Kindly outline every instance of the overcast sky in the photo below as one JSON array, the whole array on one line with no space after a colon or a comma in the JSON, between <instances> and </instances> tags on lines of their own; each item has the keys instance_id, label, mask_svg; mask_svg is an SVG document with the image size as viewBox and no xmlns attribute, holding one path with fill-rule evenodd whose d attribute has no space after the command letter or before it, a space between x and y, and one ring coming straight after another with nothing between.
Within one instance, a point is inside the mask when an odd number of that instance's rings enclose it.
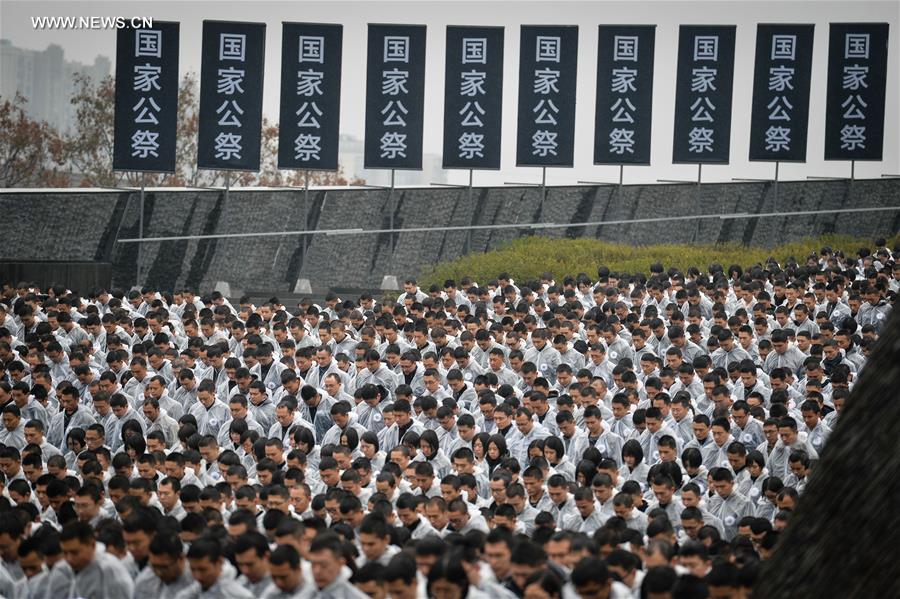
<instances>
[{"instance_id":1,"label":"overcast sky","mask_svg":"<svg viewBox=\"0 0 900 599\"><path fill-rule=\"evenodd\" d=\"M233 2L220 0L164 1L72 1L0 0L0 35L19 47L40 50L53 42L62 46L67 59L91 64L98 53L115 60L115 30L72 31L41 31L31 28L31 16L144 16L181 22L180 72L200 71L201 22L205 19L267 22L264 115L277 121L280 78L281 21L338 23L344 25L341 132L362 138L364 122L365 46L367 22L422 24L428 25L424 146L426 152L441 153L445 26L450 25L505 25L502 171L476 171L475 184L500 184L505 181L540 182L540 168L515 168L515 127L519 26L523 24L579 25L579 41L575 159L575 168L548 169L548 184L568 184L579 180L618 181L618 167L592 165L594 106L596 78L597 24L657 24L654 80L652 166L625 168L625 182L646 182L658 179L696 179L696 166L671 164L677 34L679 24L737 24L736 56L730 165L704 167L703 181L726 181L734 177L771 178L775 167L769 163L749 163L748 152L753 59L757 23L814 23L815 35L807 164L782 164L781 179L802 179L809 175L850 176L850 163L823 161L828 22L886 22L890 23L884 162L857 163L856 177L880 177L883 173L900 174L900 51L900 2L844 1L840 2L682 1L575 2L561 1L412 1L408 2L267 0ZM450 181L464 182L466 174L458 171L450 174Z\"/></svg>"}]
</instances>

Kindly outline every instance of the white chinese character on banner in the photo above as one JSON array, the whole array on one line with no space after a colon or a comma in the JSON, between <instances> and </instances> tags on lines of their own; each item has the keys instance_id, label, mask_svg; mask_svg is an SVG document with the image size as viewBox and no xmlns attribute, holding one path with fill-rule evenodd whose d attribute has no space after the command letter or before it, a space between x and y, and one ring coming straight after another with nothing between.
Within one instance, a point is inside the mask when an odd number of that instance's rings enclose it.
<instances>
[{"instance_id":1,"label":"white chinese character on banner","mask_svg":"<svg viewBox=\"0 0 900 599\"><path fill-rule=\"evenodd\" d=\"M544 95L552 93L558 93L557 83L560 75L560 71L547 68L543 69L538 69L534 71L534 82L533 89L534 93Z\"/></svg>"},{"instance_id":2,"label":"white chinese character on banner","mask_svg":"<svg viewBox=\"0 0 900 599\"><path fill-rule=\"evenodd\" d=\"M557 139L558 133L545 130L537 130L532 137L532 146L533 150L532 154L542 157L546 157L551 154L556 156L558 145Z\"/></svg>"},{"instance_id":3,"label":"white chinese character on banner","mask_svg":"<svg viewBox=\"0 0 900 599\"><path fill-rule=\"evenodd\" d=\"M796 39L796 35L791 35L777 34L772 36L771 60L795 60Z\"/></svg>"},{"instance_id":4,"label":"white chinese character on banner","mask_svg":"<svg viewBox=\"0 0 900 599\"><path fill-rule=\"evenodd\" d=\"M460 74L461 78L460 87L460 95L467 96L485 95L486 93L483 87L486 77L486 72L471 70L473 71L463 72Z\"/></svg>"},{"instance_id":5,"label":"white chinese character on banner","mask_svg":"<svg viewBox=\"0 0 900 599\"><path fill-rule=\"evenodd\" d=\"M406 85L409 75L408 71L395 69L382 72L382 95L390 95L409 94Z\"/></svg>"},{"instance_id":6,"label":"white chinese character on banner","mask_svg":"<svg viewBox=\"0 0 900 599\"><path fill-rule=\"evenodd\" d=\"M849 59L853 58L860 59L869 59L869 50L870 34L851 34L845 35L845 49L844 58Z\"/></svg>"},{"instance_id":7,"label":"white chinese character on banner","mask_svg":"<svg viewBox=\"0 0 900 599\"><path fill-rule=\"evenodd\" d=\"M462 64L486 64L487 38L463 38L462 43Z\"/></svg>"},{"instance_id":8,"label":"white chinese character on banner","mask_svg":"<svg viewBox=\"0 0 900 599\"><path fill-rule=\"evenodd\" d=\"M707 97L703 97L701 98L697 98L690 108L693 112L691 119L692 121L697 122L703 121L710 122L714 121L711 111L715 111L715 107L711 100Z\"/></svg>"},{"instance_id":9,"label":"white chinese character on banner","mask_svg":"<svg viewBox=\"0 0 900 599\"><path fill-rule=\"evenodd\" d=\"M846 109L843 115L843 118L848 119L866 119L865 115L862 109L867 107L867 103L858 95L854 95L848 96L841 106Z\"/></svg>"},{"instance_id":10,"label":"white chinese character on banner","mask_svg":"<svg viewBox=\"0 0 900 599\"><path fill-rule=\"evenodd\" d=\"M718 48L719 36L707 36L699 35L694 38L694 44L693 61L708 60L717 61L718 57Z\"/></svg>"},{"instance_id":11,"label":"white chinese character on banner","mask_svg":"<svg viewBox=\"0 0 900 599\"><path fill-rule=\"evenodd\" d=\"M154 124L159 124L159 121L153 111L160 112L160 107L151 96L150 98L141 97L137 103L132 108L133 112L141 111L134 121L135 123ZM146 100L149 106L144 106Z\"/></svg>"},{"instance_id":12,"label":"white chinese character on banner","mask_svg":"<svg viewBox=\"0 0 900 599\"><path fill-rule=\"evenodd\" d=\"M158 139L159 133L145 130L136 130L131 139L132 157L147 158L150 156L158 157L158 151L159 146Z\"/></svg>"},{"instance_id":13,"label":"white chinese character on banner","mask_svg":"<svg viewBox=\"0 0 900 599\"><path fill-rule=\"evenodd\" d=\"M853 65L843 66L842 89L856 90L868 87L866 80L869 70L869 66Z\"/></svg>"},{"instance_id":14,"label":"white chinese character on banner","mask_svg":"<svg viewBox=\"0 0 900 599\"><path fill-rule=\"evenodd\" d=\"M638 61L638 36L624 36L614 35L613 54L613 61Z\"/></svg>"},{"instance_id":15,"label":"white chinese character on banner","mask_svg":"<svg viewBox=\"0 0 900 599\"><path fill-rule=\"evenodd\" d=\"M214 141L215 145L215 158L223 160L241 159L242 144L242 134L221 132L216 137Z\"/></svg>"},{"instance_id":16,"label":"white chinese character on banner","mask_svg":"<svg viewBox=\"0 0 900 599\"><path fill-rule=\"evenodd\" d=\"M769 69L769 73L768 90L773 91L784 91L788 89L794 89L792 82L795 71L793 67L776 66Z\"/></svg>"},{"instance_id":17,"label":"white chinese character on banner","mask_svg":"<svg viewBox=\"0 0 900 599\"><path fill-rule=\"evenodd\" d=\"M162 67L148 64L134 66L133 89L136 91L148 92L154 90L160 90L159 81L159 77Z\"/></svg>"},{"instance_id":18,"label":"white chinese character on banner","mask_svg":"<svg viewBox=\"0 0 900 599\"><path fill-rule=\"evenodd\" d=\"M135 58L142 57L150 57L161 58L162 31L158 30L135 30Z\"/></svg>"},{"instance_id":19,"label":"white chinese character on banner","mask_svg":"<svg viewBox=\"0 0 900 599\"><path fill-rule=\"evenodd\" d=\"M410 38L407 36L384 36L384 45L383 62L398 62L409 63L409 44Z\"/></svg>"},{"instance_id":20,"label":"white chinese character on banner","mask_svg":"<svg viewBox=\"0 0 900 599\"><path fill-rule=\"evenodd\" d=\"M791 117L789 111L793 109L793 106L786 96L775 96L766 107L770 112L767 119L771 121L779 120L790 121Z\"/></svg>"},{"instance_id":21,"label":"white chinese character on banner","mask_svg":"<svg viewBox=\"0 0 900 599\"><path fill-rule=\"evenodd\" d=\"M238 115L243 115L244 111L235 100L228 101L226 100L217 108L216 113L221 115L218 121L218 124L224 126L235 126L240 127L241 125Z\"/></svg>"},{"instance_id":22,"label":"white chinese character on banner","mask_svg":"<svg viewBox=\"0 0 900 599\"><path fill-rule=\"evenodd\" d=\"M297 124L298 127L305 127L322 128L316 116L322 116L323 112L317 105L315 101L312 102L304 102L295 113L299 118Z\"/></svg>"},{"instance_id":23,"label":"white chinese character on banner","mask_svg":"<svg viewBox=\"0 0 900 599\"><path fill-rule=\"evenodd\" d=\"M841 149L845 150L854 151L858 149L865 149L866 137L866 127L862 125L850 125L848 124L841 128Z\"/></svg>"},{"instance_id":24,"label":"white chinese character on banner","mask_svg":"<svg viewBox=\"0 0 900 599\"><path fill-rule=\"evenodd\" d=\"M295 159L304 161L315 160L320 160L321 142L321 137L317 135L313 135L306 133L300 133L294 140Z\"/></svg>"},{"instance_id":25,"label":"white chinese character on banner","mask_svg":"<svg viewBox=\"0 0 900 599\"><path fill-rule=\"evenodd\" d=\"M243 62L245 59L246 34L220 33L219 56L219 60L234 60Z\"/></svg>"},{"instance_id":26,"label":"white chinese character on banner","mask_svg":"<svg viewBox=\"0 0 900 599\"><path fill-rule=\"evenodd\" d=\"M629 129L616 128L611 130L609 137L609 149L610 153L621 155L627 153L634 154L634 131Z\"/></svg>"},{"instance_id":27,"label":"white chinese character on banner","mask_svg":"<svg viewBox=\"0 0 900 599\"><path fill-rule=\"evenodd\" d=\"M472 132L464 132L458 140L459 144L458 149L460 158L470 160L476 157L483 158L484 142L483 144L484 135Z\"/></svg>"},{"instance_id":28,"label":"white chinese character on banner","mask_svg":"<svg viewBox=\"0 0 900 599\"><path fill-rule=\"evenodd\" d=\"M689 143L688 150L691 153L713 152L713 136L714 130L709 128L697 127L690 129L688 143Z\"/></svg>"},{"instance_id":29,"label":"white chinese character on banner","mask_svg":"<svg viewBox=\"0 0 900 599\"><path fill-rule=\"evenodd\" d=\"M560 62L561 50L561 38L557 36L536 36L536 62Z\"/></svg>"},{"instance_id":30,"label":"white chinese character on banner","mask_svg":"<svg viewBox=\"0 0 900 599\"><path fill-rule=\"evenodd\" d=\"M398 157L406 158L406 134L395 132L385 132L380 139L380 149L382 158L394 159Z\"/></svg>"},{"instance_id":31,"label":"white chinese character on banner","mask_svg":"<svg viewBox=\"0 0 900 599\"><path fill-rule=\"evenodd\" d=\"M765 151L775 152L790 151L790 137L791 129L787 127L773 126L768 127L765 133Z\"/></svg>"},{"instance_id":32,"label":"white chinese character on banner","mask_svg":"<svg viewBox=\"0 0 900 599\"><path fill-rule=\"evenodd\" d=\"M310 36L300 35L298 38L298 62L311 62L324 63L324 37L320 36Z\"/></svg>"},{"instance_id":33,"label":"white chinese character on banner","mask_svg":"<svg viewBox=\"0 0 900 599\"><path fill-rule=\"evenodd\" d=\"M715 81L717 74L717 69L708 67L692 68L691 92L696 92L705 93L711 90L716 90Z\"/></svg>"},{"instance_id":34,"label":"white chinese character on banner","mask_svg":"<svg viewBox=\"0 0 900 599\"><path fill-rule=\"evenodd\" d=\"M381 112L382 115L388 114L383 121L383 125L388 126L398 126L405 127L406 123L401 114L404 115L408 114L408 110L400 100L396 101L391 100L387 104Z\"/></svg>"},{"instance_id":35,"label":"white chinese character on banner","mask_svg":"<svg viewBox=\"0 0 900 599\"><path fill-rule=\"evenodd\" d=\"M610 111L614 113L612 120L614 122L621 122L634 123L634 119L632 115L629 111L635 112L636 108L630 100L631 99L627 98L618 98L614 104L610 107Z\"/></svg>"},{"instance_id":36,"label":"white chinese character on banner","mask_svg":"<svg viewBox=\"0 0 900 599\"><path fill-rule=\"evenodd\" d=\"M637 74L637 70L629 67L620 67L612 70L611 75L611 92L623 94L631 91L636 91L634 84Z\"/></svg>"},{"instance_id":37,"label":"white chinese character on banner","mask_svg":"<svg viewBox=\"0 0 900 599\"><path fill-rule=\"evenodd\" d=\"M324 74L320 72L309 69L305 71L301 70L297 72L297 79L296 94L302 96L322 95L323 93L321 86Z\"/></svg>"},{"instance_id":38,"label":"white chinese character on banner","mask_svg":"<svg viewBox=\"0 0 900 599\"><path fill-rule=\"evenodd\" d=\"M483 123L479 116L485 114L485 110L480 105L478 101L473 102L467 102L459 112L460 115L465 115L461 122L461 126L472 126L483 127Z\"/></svg>"},{"instance_id":39,"label":"white chinese character on banner","mask_svg":"<svg viewBox=\"0 0 900 599\"><path fill-rule=\"evenodd\" d=\"M218 68L217 94L230 95L237 93L245 93L241 86L245 73L244 69L228 68Z\"/></svg>"},{"instance_id":40,"label":"white chinese character on banner","mask_svg":"<svg viewBox=\"0 0 900 599\"><path fill-rule=\"evenodd\" d=\"M541 99L533 109L534 114L540 112L533 122L540 124L545 124L554 125L558 124L556 119L553 113L558 114L559 110L555 105L551 99Z\"/></svg>"}]
</instances>

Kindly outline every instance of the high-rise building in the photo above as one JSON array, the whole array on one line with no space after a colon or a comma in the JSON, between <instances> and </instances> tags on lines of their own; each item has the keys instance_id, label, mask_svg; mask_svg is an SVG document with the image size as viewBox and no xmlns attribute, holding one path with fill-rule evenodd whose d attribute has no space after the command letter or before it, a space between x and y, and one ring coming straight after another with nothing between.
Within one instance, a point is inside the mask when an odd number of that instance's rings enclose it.
<instances>
[{"instance_id":1,"label":"high-rise building","mask_svg":"<svg viewBox=\"0 0 900 599\"><path fill-rule=\"evenodd\" d=\"M76 117L75 108L70 101L74 91L73 78L75 74L87 75L94 81L99 81L111 74L111 60L104 56L97 56L91 66L65 60L63 49L54 43L42 51L24 49L16 47L8 40L2 39L0 43L0 97L12 99L19 92L27 101L27 111L33 119L46 121L63 133L74 125Z\"/></svg>"},{"instance_id":2,"label":"high-rise building","mask_svg":"<svg viewBox=\"0 0 900 599\"><path fill-rule=\"evenodd\" d=\"M367 184L373 185L386 186L390 185L390 171L382 169L369 170L364 168L364 141L349 135L340 135L339 162L343 169L345 177L349 180L358 177L365 180ZM395 185L427 185L431 183L442 183L447 181L445 172L442 168L442 161L439 155L424 153L422 170L395 170Z\"/></svg>"}]
</instances>

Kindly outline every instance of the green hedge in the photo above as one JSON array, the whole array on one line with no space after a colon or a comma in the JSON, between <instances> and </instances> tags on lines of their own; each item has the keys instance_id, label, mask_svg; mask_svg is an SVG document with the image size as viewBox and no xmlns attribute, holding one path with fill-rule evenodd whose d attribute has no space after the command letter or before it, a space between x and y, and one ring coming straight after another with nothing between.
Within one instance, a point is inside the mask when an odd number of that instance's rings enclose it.
<instances>
[{"instance_id":1,"label":"green hedge","mask_svg":"<svg viewBox=\"0 0 900 599\"><path fill-rule=\"evenodd\" d=\"M650 265L659 262L666 268L675 267L683 270L693 265L703 270L712 263L722 264L726 268L733 263L744 267L763 262L771 256L782 263L791 256L801 263L811 254L817 254L823 246L843 250L846 255L854 255L862 247L874 248L874 239L866 239L843 235L829 235L816 238L807 238L772 248L750 247L738 244L698 245L662 245L634 246L610 243L594 239L565 239L536 236L520 238L489 252L469 254L452 261L440 263L425 269L420 276L420 283L426 288L432 284L442 285L445 280L470 276L480 283L496 278L499 273L507 272L516 280L538 279L543 272L550 272L558 282L566 275L576 275L583 272L595 279L598 266L604 265L616 272L633 273L640 272L649 273ZM887 239L889 248L900 241L900 234Z\"/></svg>"}]
</instances>

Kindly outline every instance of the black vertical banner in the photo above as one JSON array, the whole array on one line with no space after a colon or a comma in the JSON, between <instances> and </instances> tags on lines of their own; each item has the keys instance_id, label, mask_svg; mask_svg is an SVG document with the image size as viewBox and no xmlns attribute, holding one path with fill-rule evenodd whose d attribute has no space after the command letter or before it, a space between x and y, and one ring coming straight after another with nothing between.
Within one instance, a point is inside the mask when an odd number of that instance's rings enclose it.
<instances>
[{"instance_id":1,"label":"black vertical banner","mask_svg":"<svg viewBox=\"0 0 900 599\"><path fill-rule=\"evenodd\" d=\"M178 88L179 22L154 22L151 28L122 28L117 31L113 170L156 172L174 172L176 168L176 151Z\"/></svg>"},{"instance_id":2,"label":"black vertical banner","mask_svg":"<svg viewBox=\"0 0 900 599\"><path fill-rule=\"evenodd\" d=\"M654 60L655 25L627 26L599 26L594 148L594 164L650 164L652 107L652 91Z\"/></svg>"},{"instance_id":3,"label":"black vertical banner","mask_svg":"<svg viewBox=\"0 0 900 599\"><path fill-rule=\"evenodd\" d=\"M889 24L885 23L832 23L830 27L825 138L825 160L882 160L884 133Z\"/></svg>"},{"instance_id":4,"label":"black vertical banner","mask_svg":"<svg viewBox=\"0 0 900 599\"><path fill-rule=\"evenodd\" d=\"M258 171L260 164L262 102L265 38L265 24L259 23L214 21L205 20L203 24L200 91L198 150L197 165L201 168L212 169Z\"/></svg>"},{"instance_id":5,"label":"black vertical banner","mask_svg":"<svg viewBox=\"0 0 900 599\"><path fill-rule=\"evenodd\" d=\"M517 147L516 166L573 166L574 148L576 78L577 71L578 26L540 26L521 26L518 96Z\"/></svg>"},{"instance_id":6,"label":"black vertical banner","mask_svg":"<svg viewBox=\"0 0 900 599\"><path fill-rule=\"evenodd\" d=\"M806 156L814 25L788 24L758 24L757 31L752 106L749 159L753 161L786 161L805 162Z\"/></svg>"},{"instance_id":7,"label":"black vertical banner","mask_svg":"<svg viewBox=\"0 0 900 599\"><path fill-rule=\"evenodd\" d=\"M443 146L443 167L466 169L500 169L501 141L504 29L500 27L466 27L448 26L446 33L446 53Z\"/></svg>"},{"instance_id":8,"label":"black vertical banner","mask_svg":"<svg viewBox=\"0 0 900 599\"><path fill-rule=\"evenodd\" d=\"M341 79L342 49L342 26L327 24L287 23L283 24L282 44L278 168L286 169L338 170L338 159Z\"/></svg>"},{"instance_id":9,"label":"black vertical banner","mask_svg":"<svg viewBox=\"0 0 900 599\"><path fill-rule=\"evenodd\" d=\"M426 26L417 25L383 25L369 24L368 29L367 52L365 143L364 168L421 170L422 166Z\"/></svg>"},{"instance_id":10,"label":"black vertical banner","mask_svg":"<svg viewBox=\"0 0 900 599\"><path fill-rule=\"evenodd\" d=\"M730 132L732 108L733 79L736 26L699 26L681 25L679 31L674 135L673 144L673 162L695 164L702 163L727 164L729 160Z\"/></svg>"}]
</instances>

